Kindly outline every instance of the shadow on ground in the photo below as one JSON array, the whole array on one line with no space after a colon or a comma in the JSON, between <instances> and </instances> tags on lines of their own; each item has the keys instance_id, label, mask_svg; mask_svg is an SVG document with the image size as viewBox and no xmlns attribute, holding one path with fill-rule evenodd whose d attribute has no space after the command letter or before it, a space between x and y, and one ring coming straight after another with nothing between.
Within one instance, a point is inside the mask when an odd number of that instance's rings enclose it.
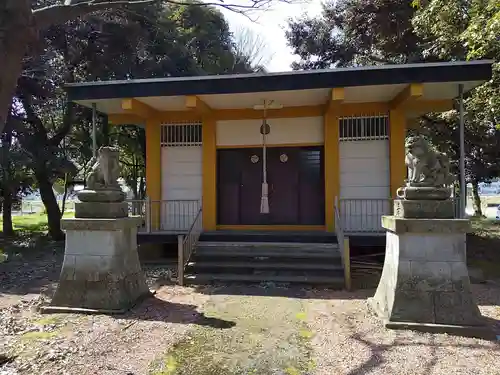
<instances>
[{"instance_id":1,"label":"shadow on ground","mask_svg":"<svg viewBox=\"0 0 500 375\"><path fill-rule=\"evenodd\" d=\"M58 281L64 253L64 242L53 242L43 235L38 236L26 235L21 234L12 239L0 239L0 246L4 252L8 255L8 260L0 265L0 294L5 294L22 295L34 293L39 293L45 288Z\"/></svg>"},{"instance_id":2,"label":"shadow on ground","mask_svg":"<svg viewBox=\"0 0 500 375\"><path fill-rule=\"evenodd\" d=\"M234 327L236 323L232 321L210 317L197 311L198 306L189 304L185 304L173 303L156 297L152 297L147 299L129 311L124 314L114 316L118 319L140 320L147 321L155 321L184 324L193 324L201 326L206 326L218 329L226 329Z\"/></svg>"},{"instance_id":3,"label":"shadow on ground","mask_svg":"<svg viewBox=\"0 0 500 375\"><path fill-rule=\"evenodd\" d=\"M455 344L438 342L439 339L434 335L429 336L429 342L416 342L397 337L394 341L388 344L381 344L371 340L361 332L352 334L350 338L360 343L368 349L370 354L369 358L361 364L347 373L346 375L361 375L374 373L378 373L377 369L385 364L384 355L389 352L393 351L399 347L407 347L411 353L411 348L415 348L424 346L430 348L430 354L421 364L422 374L428 374L433 373L436 366L440 363L441 359L438 351L445 349L452 350L454 349L465 348L469 350L490 350L492 344L470 343L471 344L459 343Z\"/></svg>"},{"instance_id":4,"label":"shadow on ground","mask_svg":"<svg viewBox=\"0 0 500 375\"><path fill-rule=\"evenodd\" d=\"M224 285L214 285L210 287L200 286L195 287L196 292L211 295L228 295L251 296L274 297L280 297L300 299L346 299L350 300L355 299L365 299L373 295L374 291L370 289L364 290L357 290L350 292L342 290L333 290L326 287L321 289L308 286L302 286L295 285L291 286L286 284L264 283L252 285L235 283Z\"/></svg>"}]
</instances>

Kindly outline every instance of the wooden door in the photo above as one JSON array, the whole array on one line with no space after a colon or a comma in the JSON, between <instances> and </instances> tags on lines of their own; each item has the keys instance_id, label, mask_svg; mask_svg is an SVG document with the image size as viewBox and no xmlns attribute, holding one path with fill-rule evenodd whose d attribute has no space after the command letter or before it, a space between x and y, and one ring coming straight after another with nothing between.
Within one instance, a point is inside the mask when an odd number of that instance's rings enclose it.
<instances>
[{"instance_id":1,"label":"wooden door","mask_svg":"<svg viewBox=\"0 0 500 375\"><path fill-rule=\"evenodd\" d=\"M238 202L240 219L240 225L255 225L266 224L266 219L265 215L260 214L261 194L262 177L263 173L262 168L262 149L244 149L240 151L243 156L241 160L240 202Z\"/></svg>"},{"instance_id":2,"label":"wooden door","mask_svg":"<svg viewBox=\"0 0 500 375\"><path fill-rule=\"evenodd\" d=\"M269 218L270 224L279 225L292 225L299 224L300 220L299 205L299 161L297 149L289 147L287 148L272 148L268 149L269 198L270 209Z\"/></svg>"},{"instance_id":3,"label":"wooden door","mask_svg":"<svg viewBox=\"0 0 500 375\"><path fill-rule=\"evenodd\" d=\"M323 164L323 147L277 147L268 149L267 158L270 214L260 214L262 171L262 148L218 150L218 225L324 225L324 187Z\"/></svg>"}]
</instances>

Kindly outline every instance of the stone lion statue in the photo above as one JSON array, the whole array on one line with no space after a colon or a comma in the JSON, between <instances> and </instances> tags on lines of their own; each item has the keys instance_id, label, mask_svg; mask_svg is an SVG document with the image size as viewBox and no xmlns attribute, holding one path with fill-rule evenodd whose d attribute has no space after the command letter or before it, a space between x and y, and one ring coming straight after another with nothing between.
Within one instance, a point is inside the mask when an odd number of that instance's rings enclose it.
<instances>
[{"instance_id":1,"label":"stone lion statue","mask_svg":"<svg viewBox=\"0 0 500 375\"><path fill-rule=\"evenodd\" d=\"M120 170L119 165L119 151L117 148L104 146L99 149L97 159L86 179L86 189L96 190L111 189L113 190L120 189L117 179L118 179Z\"/></svg>"},{"instance_id":2,"label":"stone lion statue","mask_svg":"<svg viewBox=\"0 0 500 375\"><path fill-rule=\"evenodd\" d=\"M434 150L422 136L413 136L408 138L405 143L406 155L405 162L408 169L408 178L407 183L409 186L430 187L448 187L453 183L454 178L450 171L450 164L449 159L446 154Z\"/></svg>"}]
</instances>

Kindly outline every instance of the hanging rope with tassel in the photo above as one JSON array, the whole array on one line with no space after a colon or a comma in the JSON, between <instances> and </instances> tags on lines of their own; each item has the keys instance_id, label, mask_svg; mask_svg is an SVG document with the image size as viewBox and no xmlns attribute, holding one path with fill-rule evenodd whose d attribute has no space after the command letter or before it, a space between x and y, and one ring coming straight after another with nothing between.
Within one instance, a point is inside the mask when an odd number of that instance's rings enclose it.
<instances>
[{"instance_id":1,"label":"hanging rope with tassel","mask_svg":"<svg viewBox=\"0 0 500 375\"><path fill-rule=\"evenodd\" d=\"M260 214L269 214L270 212L268 194L267 171L267 159L266 136L270 133L270 128L267 122L267 108L268 104L267 100L264 100L263 118L261 127L260 131L262 135L263 151L263 164L262 162L263 170L263 178L261 195L261 199Z\"/></svg>"}]
</instances>

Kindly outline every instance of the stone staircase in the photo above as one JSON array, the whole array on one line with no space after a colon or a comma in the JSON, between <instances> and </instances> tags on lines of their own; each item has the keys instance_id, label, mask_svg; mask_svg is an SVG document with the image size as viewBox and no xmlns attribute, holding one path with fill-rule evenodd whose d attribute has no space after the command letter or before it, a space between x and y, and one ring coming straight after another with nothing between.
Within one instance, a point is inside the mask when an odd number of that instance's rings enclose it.
<instances>
[{"instance_id":1,"label":"stone staircase","mask_svg":"<svg viewBox=\"0 0 500 375\"><path fill-rule=\"evenodd\" d=\"M202 235L195 251L187 266L185 276L185 282L189 284L204 284L214 282L242 282L257 283L264 282L314 284L337 288L344 288L344 276L341 255L335 238L331 236L326 237L318 235L296 234L287 235L274 233L270 234L257 233L247 234L226 234L220 233L216 235Z\"/></svg>"}]
</instances>

